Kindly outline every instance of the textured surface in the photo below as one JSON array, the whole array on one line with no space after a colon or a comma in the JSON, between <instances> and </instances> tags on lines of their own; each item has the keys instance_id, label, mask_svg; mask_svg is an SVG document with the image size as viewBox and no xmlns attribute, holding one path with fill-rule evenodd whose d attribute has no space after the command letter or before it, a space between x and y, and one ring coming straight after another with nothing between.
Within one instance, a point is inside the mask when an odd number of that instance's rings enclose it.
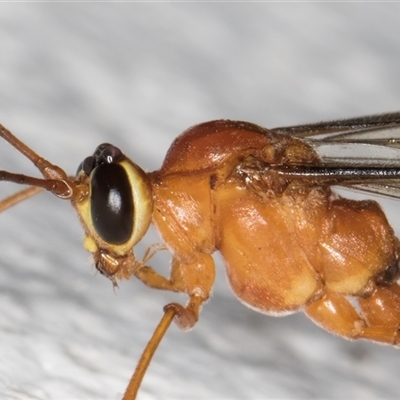
<instances>
[{"instance_id":1,"label":"textured surface","mask_svg":"<svg viewBox=\"0 0 400 400\"><path fill-rule=\"evenodd\" d=\"M173 138L191 125L216 118L242 119L270 127L399 110L399 4L201 4L197 3L155 4L19 4L1 3L0 12L0 121L40 153L73 174L80 162L105 140L121 147L134 160L149 171L159 167ZM162 306L176 297L147 289L138 281L123 282L115 293L107 280L95 273L81 244L82 231L70 206L46 193L0 215L1 246L0 285L0 397L6 399L119 399L138 358L161 315ZM204 308L199 324L187 335L171 327L143 383L140 399L165 399L356 398L360 399L395 398L399 396L400 351L366 342L351 343L323 332L300 314L280 319L269 318L247 309L234 298L226 283L223 268L219 268L214 296ZM0 169L36 174L33 168L5 143L0 143ZM1 197L15 190L15 185L1 184ZM146 245L158 239L149 236L136 253L142 254ZM164 269L169 259L154 260ZM398 208L398 203L385 203L388 210ZM393 224L399 213L391 212Z\"/></svg>"}]
</instances>

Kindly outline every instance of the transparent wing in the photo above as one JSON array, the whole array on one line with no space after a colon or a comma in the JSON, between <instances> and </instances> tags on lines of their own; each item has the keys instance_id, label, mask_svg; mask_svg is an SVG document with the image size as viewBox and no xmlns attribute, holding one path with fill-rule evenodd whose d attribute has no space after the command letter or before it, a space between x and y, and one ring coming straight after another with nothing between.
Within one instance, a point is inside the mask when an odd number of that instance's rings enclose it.
<instances>
[{"instance_id":1,"label":"transparent wing","mask_svg":"<svg viewBox=\"0 0 400 400\"><path fill-rule=\"evenodd\" d=\"M280 127L271 130L277 133L289 134L302 139L314 148L320 156L324 166L335 168L357 168L357 167L383 170L400 171L400 112L391 113L336 121L331 121L306 125L289 127ZM400 199L400 178L391 178L389 182L386 176L377 174L376 178L370 179L368 183L360 184L355 178L353 184L351 180L342 183L338 181L338 185L375 193Z\"/></svg>"}]
</instances>

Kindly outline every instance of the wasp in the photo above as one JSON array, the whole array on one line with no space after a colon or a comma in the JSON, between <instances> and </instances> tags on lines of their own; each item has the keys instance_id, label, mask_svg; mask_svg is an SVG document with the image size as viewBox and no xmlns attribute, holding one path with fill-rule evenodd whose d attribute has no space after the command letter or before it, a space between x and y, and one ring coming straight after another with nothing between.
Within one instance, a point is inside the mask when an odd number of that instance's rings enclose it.
<instances>
[{"instance_id":1,"label":"wasp","mask_svg":"<svg viewBox=\"0 0 400 400\"><path fill-rule=\"evenodd\" d=\"M76 210L85 232L84 247L92 254L95 267L115 285L121 280L134 276L151 288L183 293L189 297L186 304L171 303L164 307L165 313L143 355L125 393L124 400L135 399L141 381L152 356L172 320L183 330L191 329L198 320L202 305L209 299L215 277L214 252L221 252L232 292L241 302L259 312L273 316L302 311L322 328L348 339L364 339L396 346L400 345L400 244L378 203L374 201L359 201L342 198L331 187L341 186L400 198L400 160L388 157L389 150L399 148L400 112L284 128L267 129L248 122L216 120L191 127L174 140L160 169L153 172L145 172L112 144L104 143L80 164L74 177L68 176L64 170L41 157L4 127L0 126L0 135L33 163L43 175L41 179L0 170L0 179L30 186L0 203L1 211L45 189L62 199L69 200ZM155 225L164 244L149 248L142 260L136 258L133 249L145 234L151 224ZM161 249L168 249L172 256L170 276L161 275L148 264L152 256Z\"/></svg>"}]
</instances>

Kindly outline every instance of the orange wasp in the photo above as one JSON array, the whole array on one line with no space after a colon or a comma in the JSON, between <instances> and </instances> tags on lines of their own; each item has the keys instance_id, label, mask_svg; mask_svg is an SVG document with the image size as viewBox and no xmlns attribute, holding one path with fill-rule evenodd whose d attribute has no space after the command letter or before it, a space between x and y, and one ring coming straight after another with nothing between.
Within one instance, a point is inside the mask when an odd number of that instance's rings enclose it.
<instances>
[{"instance_id":1,"label":"orange wasp","mask_svg":"<svg viewBox=\"0 0 400 400\"><path fill-rule=\"evenodd\" d=\"M0 212L44 189L60 198L70 200L77 212L85 231L84 247L92 253L96 268L114 284L133 275L152 288L184 293L189 297L186 305L174 303L164 306L165 313L142 357L124 396L125 400L134 399L150 360L172 320L182 329L190 329L197 322L201 307L210 296L215 276L213 253L218 250L223 257L229 282L234 293L244 304L262 313L276 315L302 310L322 328L349 339L365 339L392 345L400 345L400 244L380 207L375 201L358 201L341 198L331 190L331 185L338 185L400 198L400 161L386 157L384 149L399 148L400 112L381 115L269 130L250 123L225 120L212 121L192 127L177 137L169 149L161 169L147 174L114 146L105 142L82 162L75 177L70 177L60 168L41 157L1 125L0 135L33 163L43 175L42 179L1 171L0 179L31 186L0 202ZM142 260L136 260L133 249L149 228L153 223L172 256L170 277L164 277L147 265L153 254L164 246L150 247Z\"/></svg>"}]
</instances>

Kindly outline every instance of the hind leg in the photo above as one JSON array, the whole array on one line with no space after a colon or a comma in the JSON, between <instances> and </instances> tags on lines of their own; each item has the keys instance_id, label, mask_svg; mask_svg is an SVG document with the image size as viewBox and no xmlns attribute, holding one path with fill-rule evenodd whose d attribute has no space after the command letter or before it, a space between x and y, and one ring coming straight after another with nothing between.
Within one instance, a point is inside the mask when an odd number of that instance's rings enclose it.
<instances>
[{"instance_id":1,"label":"hind leg","mask_svg":"<svg viewBox=\"0 0 400 400\"><path fill-rule=\"evenodd\" d=\"M387 344L400 345L400 286L396 284L386 288L382 287L378 287L370 297L363 299L355 297L358 301L360 305L361 312L359 313L356 309L347 299L345 295L327 291L321 299L317 300L306 307L305 312L314 322L332 333L351 339L365 339Z\"/></svg>"},{"instance_id":2,"label":"hind leg","mask_svg":"<svg viewBox=\"0 0 400 400\"><path fill-rule=\"evenodd\" d=\"M363 316L369 326L383 327L387 326L387 327L391 326L400 329L400 287L398 283L396 283L388 287L377 287L374 293L370 297L358 299L361 310Z\"/></svg>"}]
</instances>

